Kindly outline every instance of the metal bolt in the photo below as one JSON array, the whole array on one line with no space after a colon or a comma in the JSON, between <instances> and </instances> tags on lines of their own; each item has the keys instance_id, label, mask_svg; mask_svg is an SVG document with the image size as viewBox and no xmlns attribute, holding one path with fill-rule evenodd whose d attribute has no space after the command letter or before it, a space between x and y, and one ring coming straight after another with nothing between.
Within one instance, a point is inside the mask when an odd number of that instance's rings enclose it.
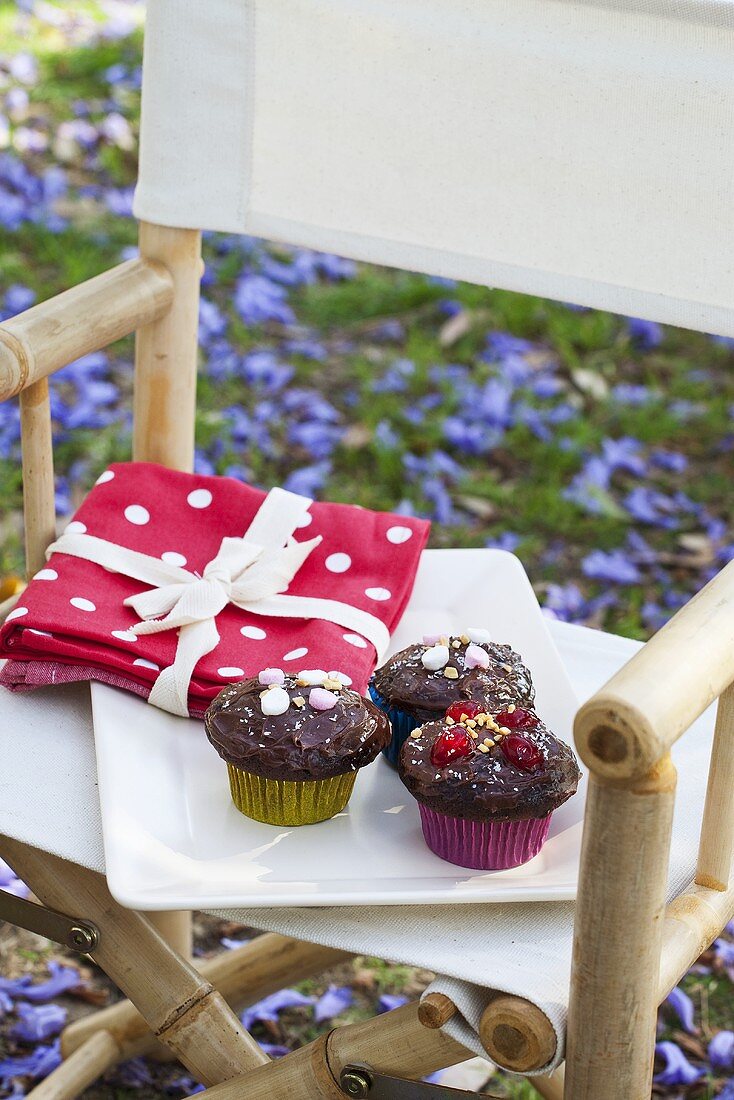
<instances>
[{"instance_id":1,"label":"metal bolt","mask_svg":"<svg viewBox=\"0 0 734 1100\"><path fill-rule=\"evenodd\" d=\"M346 1070L341 1073L340 1083L342 1091L347 1095L359 1099L368 1097L371 1090L372 1082L368 1074L362 1071L352 1070Z\"/></svg>"},{"instance_id":2,"label":"metal bolt","mask_svg":"<svg viewBox=\"0 0 734 1100\"><path fill-rule=\"evenodd\" d=\"M73 925L69 932L68 941L70 947L81 952L87 953L93 950L97 944L98 940L98 934L95 928L78 925Z\"/></svg>"}]
</instances>

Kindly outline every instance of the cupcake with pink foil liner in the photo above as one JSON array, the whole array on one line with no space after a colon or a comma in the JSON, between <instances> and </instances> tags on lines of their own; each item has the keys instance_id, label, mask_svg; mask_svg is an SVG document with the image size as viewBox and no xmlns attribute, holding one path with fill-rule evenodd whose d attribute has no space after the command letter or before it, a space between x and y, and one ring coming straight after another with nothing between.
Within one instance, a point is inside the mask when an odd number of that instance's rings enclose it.
<instances>
[{"instance_id":1,"label":"cupcake with pink foil liner","mask_svg":"<svg viewBox=\"0 0 734 1100\"><path fill-rule=\"evenodd\" d=\"M416 727L405 740L399 759L399 777L418 802L423 835L429 848L443 859L462 867L487 871L508 869L526 863L540 852L548 835L552 813L575 793L581 775L572 749L553 735L533 710L513 703L489 709L478 703L468 702L451 705L442 719Z\"/></svg>"},{"instance_id":2,"label":"cupcake with pink foil liner","mask_svg":"<svg viewBox=\"0 0 734 1100\"><path fill-rule=\"evenodd\" d=\"M293 826L318 823L344 810L352 792L358 770L371 762L385 746L390 738L389 723L376 706L348 687L351 678L339 671L307 670L287 676L281 668L266 668L256 677L228 685L214 700L205 714L205 727L209 740L227 766L231 797L238 810L250 818L272 825Z\"/></svg>"},{"instance_id":3,"label":"cupcake with pink foil liner","mask_svg":"<svg viewBox=\"0 0 734 1100\"><path fill-rule=\"evenodd\" d=\"M406 739L417 726L442 717L448 706L455 702L481 702L500 710L503 704L515 701L531 707L534 697L532 679L521 658L510 646L494 642L486 628L470 627L460 634L424 634L422 641L397 653L373 674L369 687L371 698L390 719L393 737L384 754L392 766L397 766L401 748Z\"/></svg>"}]
</instances>

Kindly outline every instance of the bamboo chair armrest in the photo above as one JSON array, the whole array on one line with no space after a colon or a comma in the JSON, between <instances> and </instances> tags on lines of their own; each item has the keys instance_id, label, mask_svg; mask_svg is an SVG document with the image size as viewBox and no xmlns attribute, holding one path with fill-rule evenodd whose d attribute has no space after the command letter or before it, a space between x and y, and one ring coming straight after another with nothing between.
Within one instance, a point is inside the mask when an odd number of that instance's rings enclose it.
<instances>
[{"instance_id":1,"label":"bamboo chair armrest","mask_svg":"<svg viewBox=\"0 0 734 1100\"><path fill-rule=\"evenodd\" d=\"M599 691L578 711L574 730L577 749L586 766L600 779L627 782L648 772L670 749L678 739L734 679L734 565L732 561L683 608Z\"/></svg>"},{"instance_id":2,"label":"bamboo chair armrest","mask_svg":"<svg viewBox=\"0 0 734 1100\"><path fill-rule=\"evenodd\" d=\"M173 279L164 264L153 260L137 259L121 264L17 315L0 325L0 402L15 395L34 383L83 355L99 350L162 316L170 307L173 300Z\"/></svg>"}]
</instances>

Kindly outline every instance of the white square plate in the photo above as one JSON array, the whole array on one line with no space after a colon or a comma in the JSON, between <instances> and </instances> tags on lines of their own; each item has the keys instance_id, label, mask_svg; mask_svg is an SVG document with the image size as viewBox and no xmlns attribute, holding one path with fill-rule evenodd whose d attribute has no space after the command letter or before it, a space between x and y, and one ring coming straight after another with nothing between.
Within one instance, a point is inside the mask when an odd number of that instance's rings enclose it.
<instances>
[{"instance_id":1,"label":"white square plate","mask_svg":"<svg viewBox=\"0 0 734 1100\"><path fill-rule=\"evenodd\" d=\"M325 823L297 828L269 826L246 819L230 802L226 767L209 744L201 722L174 717L121 690L94 683L92 697L107 874L111 893L124 905L144 910L250 907L562 900L575 897L584 801L583 790L553 815L548 842L534 860L516 869L488 873L459 868L433 855L423 842L417 806L383 757L360 772L347 810ZM508 642L522 654L536 685L538 710L553 731L570 743L577 700L521 563L503 550L431 550L423 553L412 598L392 642L393 653L431 631L461 632L468 626L486 626L497 641Z\"/></svg>"}]
</instances>

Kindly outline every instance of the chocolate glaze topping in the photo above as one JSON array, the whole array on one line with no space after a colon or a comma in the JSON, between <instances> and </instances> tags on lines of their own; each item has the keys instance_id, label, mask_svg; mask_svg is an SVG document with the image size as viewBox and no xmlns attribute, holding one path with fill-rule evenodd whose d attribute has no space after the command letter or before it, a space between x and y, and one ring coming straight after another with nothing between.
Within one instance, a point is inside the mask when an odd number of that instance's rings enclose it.
<instances>
[{"instance_id":1,"label":"chocolate glaze topping","mask_svg":"<svg viewBox=\"0 0 734 1100\"><path fill-rule=\"evenodd\" d=\"M448 637L449 659L447 665L433 672L426 668L421 660L429 646L418 644L412 645L398 653L374 673L372 683L377 692L385 699L388 707L397 707L410 713L419 721L424 722L443 715L450 704L458 700L471 700L488 704L488 709L501 710L503 704L515 701L521 705L531 705L535 695L531 677L520 656L510 646L493 642L483 642L479 647L489 654L488 668L467 668L466 653L469 644L464 635ZM446 668L454 668L458 674L456 678L446 677Z\"/></svg>"},{"instance_id":2,"label":"chocolate glaze topping","mask_svg":"<svg viewBox=\"0 0 734 1100\"><path fill-rule=\"evenodd\" d=\"M482 821L494 818L505 821L543 817L557 808L576 792L580 774L573 750L554 736L539 719L533 728L510 731L534 743L542 754L542 761L534 770L524 771L507 760L498 742L485 753L478 748L487 732L494 740L496 733L478 728L478 736L469 755L452 761L442 768L431 763L431 748L446 726L443 721L434 721L420 727L403 745L399 760L399 775L404 784L416 799L434 811L459 818Z\"/></svg>"},{"instance_id":3,"label":"chocolate glaze topping","mask_svg":"<svg viewBox=\"0 0 734 1100\"><path fill-rule=\"evenodd\" d=\"M228 685L212 702L205 715L205 725L208 738L221 757L229 763L265 778L297 781L322 779L356 770L371 762L390 741L390 731L388 719L369 701L345 687L334 689L338 700L330 710L316 710L308 703L311 686L298 684L296 676L285 678L282 688L288 693L290 703L285 713L270 715L263 714L261 694L267 689L255 678ZM304 700L299 707L293 699Z\"/></svg>"}]
</instances>

